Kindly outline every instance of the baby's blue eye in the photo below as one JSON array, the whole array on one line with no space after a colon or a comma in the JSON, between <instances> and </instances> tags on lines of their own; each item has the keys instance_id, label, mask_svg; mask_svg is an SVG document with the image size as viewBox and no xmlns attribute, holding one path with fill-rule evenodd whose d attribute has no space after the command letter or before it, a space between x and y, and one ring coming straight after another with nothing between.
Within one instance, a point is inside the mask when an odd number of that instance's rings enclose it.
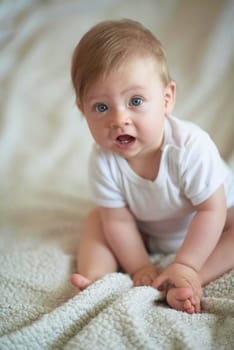
<instances>
[{"instance_id":1,"label":"baby's blue eye","mask_svg":"<svg viewBox=\"0 0 234 350\"><path fill-rule=\"evenodd\" d=\"M138 106L142 104L143 101L142 98L138 97L133 97L132 99L131 97L130 104L130 105L134 106Z\"/></svg>"},{"instance_id":2,"label":"baby's blue eye","mask_svg":"<svg viewBox=\"0 0 234 350\"><path fill-rule=\"evenodd\" d=\"M105 104L99 103L97 104L96 104L95 108L97 112L101 112L101 113L105 112L108 108Z\"/></svg>"}]
</instances>

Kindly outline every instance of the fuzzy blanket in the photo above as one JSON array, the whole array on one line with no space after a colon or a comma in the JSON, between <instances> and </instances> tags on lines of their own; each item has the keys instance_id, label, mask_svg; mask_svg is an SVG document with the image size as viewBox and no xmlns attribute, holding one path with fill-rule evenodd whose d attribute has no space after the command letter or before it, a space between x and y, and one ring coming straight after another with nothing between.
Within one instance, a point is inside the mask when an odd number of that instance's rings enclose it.
<instances>
[{"instance_id":1,"label":"fuzzy blanket","mask_svg":"<svg viewBox=\"0 0 234 350\"><path fill-rule=\"evenodd\" d=\"M75 270L75 263L72 251L74 237L70 230L65 240L62 234L34 236L19 233L17 237L8 238L8 252L2 253L0 259L1 328L0 349L21 349L25 350L60 349L107 350L166 349L234 349L234 270L204 288L202 303L203 313L192 315L170 309L163 301L160 293L151 287L132 287L132 282L128 275L120 273L113 273L96 282L83 292L76 296L68 280L69 276ZM163 256L157 255L152 258L155 263L161 262L162 266L168 265L173 256ZM11 245L12 239L16 239L18 243L15 249Z\"/></svg>"},{"instance_id":2,"label":"fuzzy blanket","mask_svg":"<svg viewBox=\"0 0 234 350\"><path fill-rule=\"evenodd\" d=\"M203 313L196 315L190 315L170 309L164 302L161 293L150 287L133 287L128 275L120 273L113 273L98 281L77 296L69 280L76 267L76 251L85 215L93 206L87 179L87 163L92 141L85 122L76 109L69 74L71 54L75 45L85 31L98 21L105 19L129 17L144 22L162 41L167 51L171 74L178 84L175 115L195 122L207 130L215 141L222 155L234 171L233 72L234 4L232 0L163 1L147 0L46 0L21 0L0 2L0 247L0 349L44 350L65 349L103 350L154 349L234 350L234 271L229 272L204 288L202 301ZM155 256L151 259L165 267L174 256Z\"/></svg>"}]
</instances>

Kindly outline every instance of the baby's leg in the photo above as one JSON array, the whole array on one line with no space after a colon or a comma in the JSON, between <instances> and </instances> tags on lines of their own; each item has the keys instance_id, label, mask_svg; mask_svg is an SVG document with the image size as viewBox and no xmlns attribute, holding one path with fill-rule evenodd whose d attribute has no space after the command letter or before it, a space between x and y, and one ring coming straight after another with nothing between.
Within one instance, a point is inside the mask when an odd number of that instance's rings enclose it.
<instances>
[{"instance_id":1,"label":"baby's leg","mask_svg":"<svg viewBox=\"0 0 234 350\"><path fill-rule=\"evenodd\" d=\"M203 286L214 280L219 277L223 274L234 268L234 257L233 253L234 241L234 207L230 207L227 212L227 217L224 229L219 241L214 250L202 268L200 272L200 277L202 286Z\"/></svg>"},{"instance_id":2,"label":"baby's leg","mask_svg":"<svg viewBox=\"0 0 234 350\"><path fill-rule=\"evenodd\" d=\"M234 257L233 253L234 241L234 207L228 209L226 223L223 232L218 243L213 252L208 259L202 268L199 274L200 281L202 286L203 286L219 277L223 274L234 268ZM174 308L178 310L185 311L189 313L200 312L200 304L194 292L193 287L185 286L187 287L172 287L168 289L167 296L167 300L169 305Z\"/></svg>"},{"instance_id":3,"label":"baby's leg","mask_svg":"<svg viewBox=\"0 0 234 350\"><path fill-rule=\"evenodd\" d=\"M87 218L84 227L80 240L78 250L77 269L78 273L72 275L71 280L72 284L77 288L79 292L87 288L91 283L109 273L117 271L118 267L117 261L108 244L105 238L104 233L102 227L100 216L100 212L99 208L95 208L90 214Z\"/></svg>"}]
</instances>

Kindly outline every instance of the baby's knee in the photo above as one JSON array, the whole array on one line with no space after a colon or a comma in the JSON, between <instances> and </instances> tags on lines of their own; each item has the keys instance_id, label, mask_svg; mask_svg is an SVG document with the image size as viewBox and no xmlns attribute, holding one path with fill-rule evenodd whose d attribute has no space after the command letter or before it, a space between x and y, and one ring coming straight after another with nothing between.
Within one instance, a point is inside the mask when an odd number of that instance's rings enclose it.
<instances>
[{"instance_id":1,"label":"baby's knee","mask_svg":"<svg viewBox=\"0 0 234 350\"><path fill-rule=\"evenodd\" d=\"M101 210L100 212L101 208L100 207L96 207L92 209L89 213L86 219L87 221L100 220L101 216Z\"/></svg>"}]
</instances>

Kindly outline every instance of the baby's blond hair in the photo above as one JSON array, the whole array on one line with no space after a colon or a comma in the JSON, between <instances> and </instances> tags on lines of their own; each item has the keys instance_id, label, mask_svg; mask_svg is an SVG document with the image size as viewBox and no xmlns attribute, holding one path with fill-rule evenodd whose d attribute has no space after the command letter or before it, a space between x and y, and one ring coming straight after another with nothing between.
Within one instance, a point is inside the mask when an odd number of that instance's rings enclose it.
<instances>
[{"instance_id":1,"label":"baby's blond hair","mask_svg":"<svg viewBox=\"0 0 234 350\"><path fill-rule=\"evenodd\" d=\"M159 40L147 29L141 24L132 20L126 19L124 20L119 20L105 21L98 24L91 28L82 38L76 47L73 54L71 72L72 81L75 91L77 100L81 103L85 94L93 82L98 78L107 75L111 70L120 66L130 58L142 57L151 57L157 61L161 78L166 86L171 80L167 66L165 52Z\"/></svg>"}]
</instances>

